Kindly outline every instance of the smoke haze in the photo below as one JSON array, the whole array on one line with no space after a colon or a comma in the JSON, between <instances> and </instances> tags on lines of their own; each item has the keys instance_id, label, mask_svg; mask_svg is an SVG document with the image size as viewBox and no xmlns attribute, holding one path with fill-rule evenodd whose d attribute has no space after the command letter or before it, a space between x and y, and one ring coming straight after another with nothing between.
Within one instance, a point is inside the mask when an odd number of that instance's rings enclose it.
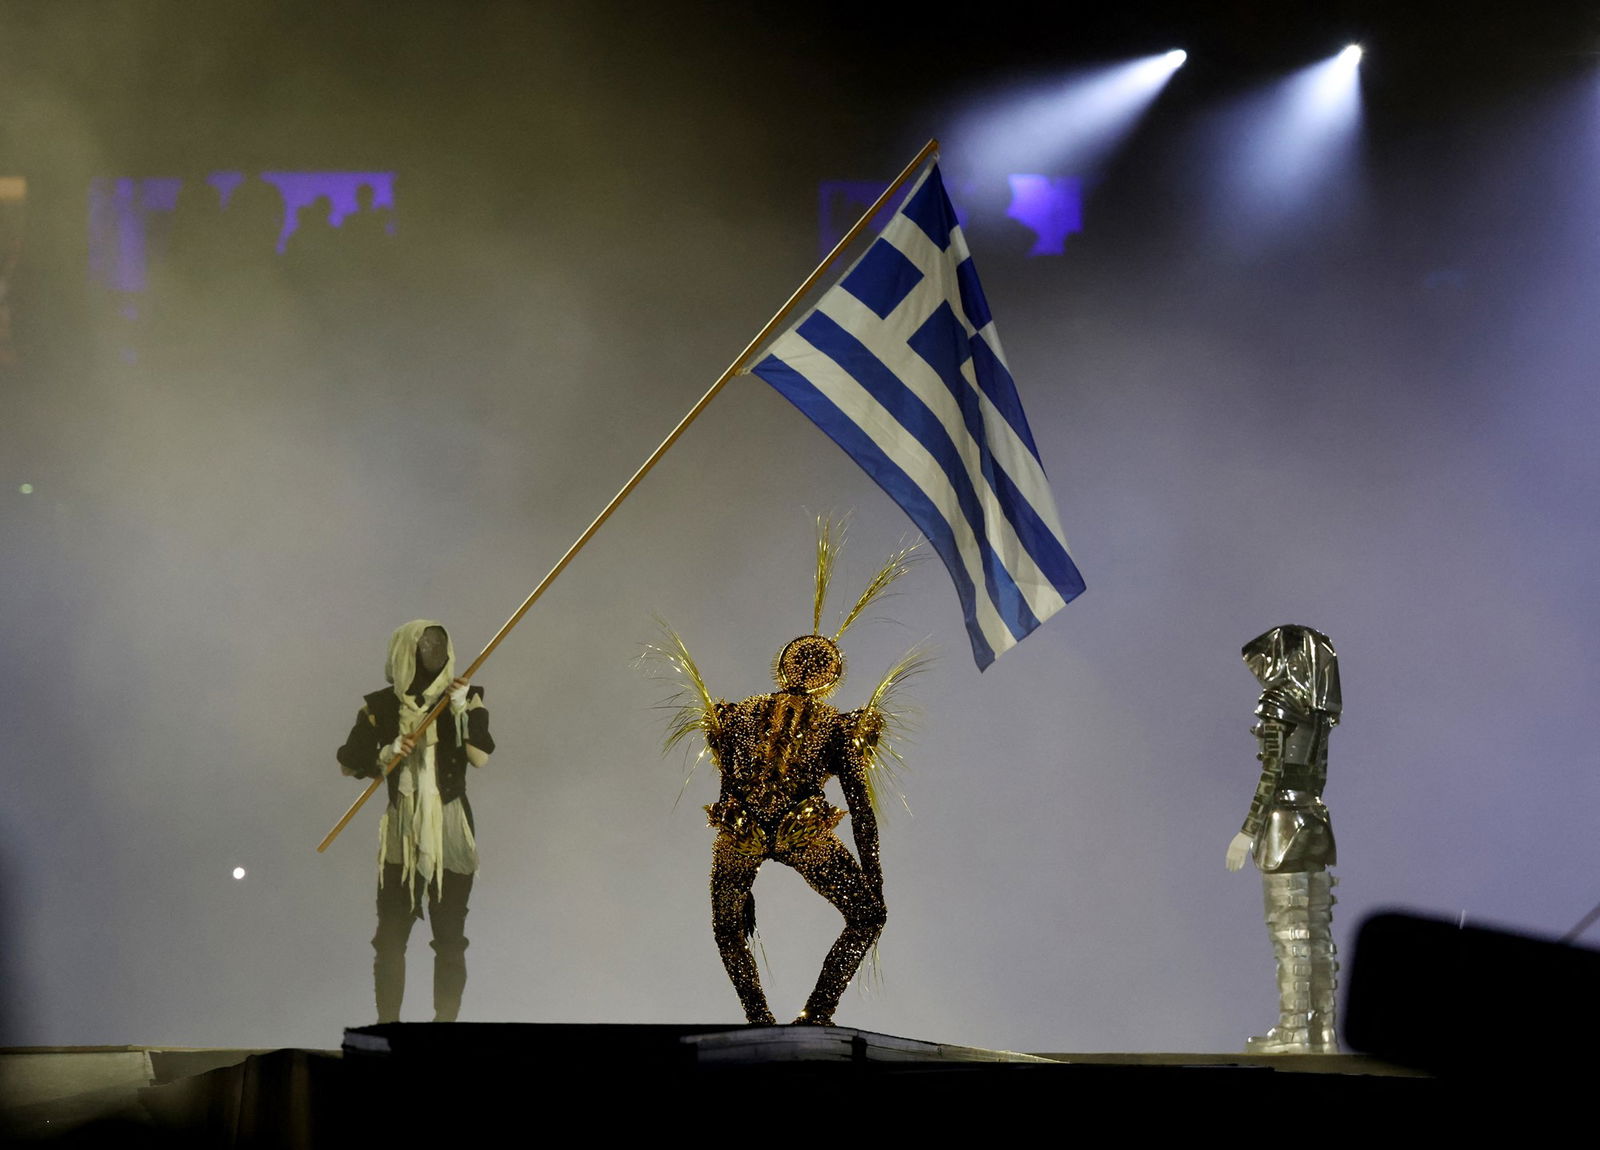
<instances>
[{"instance_id":1,"label":"smoke haze","mask_svg":"<svg viewBox=\"0 0 1600 1150\"><path fill-rule=\"evenodd\" d=\"M0 378L0 640L12 683L0 707L9 798L0 811L4 1043L329 1047L370 1018L376 807L319 856L313 847L358 791L332 758L402 621L443 619L464 665L812 266L821 180L889 178L930 134L942 137L953 186L1003 187L1008 170L978 168L966 107L1003 108L1007 84L1165 47L1114 18L1062 17L1054 59L1022 11L972 39L964 66L940 66L949 44L818 8L761 20L707 4L0 5L0 174L28 177L26 245L9 296L20 363ZM1431 56L1418 28L1395 17L1369 47L1364 133L1303 203L1261 206L1237 182L1274 79L1341 46L1332 34L1272 55L1273 32L1185 24L1154 4L1192 58L1120 150L1089 176L1083 228L1060 257L1029 259L1024 227L974 211L968 234L1088 592L981 676L972 665L949 578L930 562L845 643L852 671L836 700L853 707L901 650L931 635L943 657L910 691L920 706L902 810L882 833L889 914L881 993L844 999L841 1023L936 1040L1023 1050L1229 1050L1273 1020L1276 999L1257 880L1221 865L1257 780L1245 640L1290 621L1326 631L1341 652L1346 714L1332 741L1327 798L1340 840L1339 944L1367 911L1396 904L1559 935L1600 897L1594 740L1600 438L1600 79L1579 28L1520 25L1500 70L1476 80L1478 38ZM729 385L480 673L500 750L470 781L483 863L470 918L465 1019L561 1022L738 1021L708 924L710 768L659 755L665 690L632 665L661 615L683 635L716 695L768 691L772 655L809 622L813 514L855 511L832 607L841 610L909 527L902 512L776 392L747 377ZM148 286L120 293L89 277L88 190L94 180L182 179L175 210L152 214ZM837 927L836 913L776 864L757 883L774 1012L798 1010ZM305 213L281 256L272 171L394 172L394 232L335 229ZM413 935L409 1018L425 1016L425 927ZM246 174L223 211L212 172Z\"/></svg>"}]
</instances>

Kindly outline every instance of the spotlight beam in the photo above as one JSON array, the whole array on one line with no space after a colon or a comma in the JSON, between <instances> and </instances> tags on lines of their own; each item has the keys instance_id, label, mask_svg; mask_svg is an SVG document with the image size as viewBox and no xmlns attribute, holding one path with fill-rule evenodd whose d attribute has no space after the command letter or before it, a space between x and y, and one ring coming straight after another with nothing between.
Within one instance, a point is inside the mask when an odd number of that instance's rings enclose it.
<instances>
[{"instance_id":1,"label":"spotlight beam","mask_svg":"<svg viewBox=\"0 0 1600 1150\"><path fill-rule=\"evenodd\" d=\"M958 133L975 156L979 170L1001 172L1020 168L1033 171L1073 170L1080 173L1095 167L1126 138L1188 55L1180 48L1088 71L1083 71L1012 94L997 94L982 101L963 116Z\"/></svg>"}]
</instances>

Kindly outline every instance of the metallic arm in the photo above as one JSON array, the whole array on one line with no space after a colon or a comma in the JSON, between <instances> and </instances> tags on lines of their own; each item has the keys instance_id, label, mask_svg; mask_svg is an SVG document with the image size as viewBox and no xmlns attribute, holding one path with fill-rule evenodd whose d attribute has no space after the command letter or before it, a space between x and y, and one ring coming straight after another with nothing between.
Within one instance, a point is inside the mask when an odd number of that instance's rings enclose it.
<instances>
[{"instance_id":1,"label":"metallic arm","mask_svg":"<svg viewBox=\"0 0 1600 1150\"><path fill-rule=\"evenodd\" d=\"M1251 806L1240 832L1254 839L1264 824L1268 806L1279 787L1283 772L1283 755L1285 738L1293 725L1264 716L1252 731L1261 742L1257 758L1262 762L1262 771Z\"/></svg>"}]
</instances>

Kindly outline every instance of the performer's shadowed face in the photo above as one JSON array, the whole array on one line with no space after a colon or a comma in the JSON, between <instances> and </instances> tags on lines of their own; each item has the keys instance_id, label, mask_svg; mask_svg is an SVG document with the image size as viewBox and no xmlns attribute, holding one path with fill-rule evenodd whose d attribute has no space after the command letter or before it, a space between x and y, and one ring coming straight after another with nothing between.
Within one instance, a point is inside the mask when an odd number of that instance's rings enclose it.
<instances>
[{"instance_id":1,"label":"performer's shadowed face","mask_svg":"<svg viewBox=\"0 0 1600 1150\"><path fill-rule=\"evenodd\" d=\"M431 626L425 629L417 644L416 660L417 668L430 680L444 668L447 658L447 638L443 627Z\"/></svg>"}]
</instances>

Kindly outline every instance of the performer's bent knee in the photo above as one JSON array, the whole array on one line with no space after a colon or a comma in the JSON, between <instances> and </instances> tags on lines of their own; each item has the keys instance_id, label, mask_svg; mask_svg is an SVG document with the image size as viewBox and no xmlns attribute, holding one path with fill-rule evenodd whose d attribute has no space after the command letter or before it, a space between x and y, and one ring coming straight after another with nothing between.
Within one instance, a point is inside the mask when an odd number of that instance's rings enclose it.
<instances>
[{"instance_id":1,"label":"performer's bent knee","mask_svg":"<svg viewBox=\"0 0 1600 1150\"><path fill-rule=\"evenodd\" d=\"M371 944L375 950L381 951L390 950L405 950L409 940L409 931L403 931L392 929L385 929L380 927L371 940Z\"/></svg>"},{"instance_id":2,"label":"performer's bent knee","mask_svg":"<svg viewBox=\"0 0 1600 1150\"><path fill-rule=\"evenodd\" d=\"M848 925L862 929L869 929L875 932L881 931L885 926L887 917L886 906L882 900L875 899L870 902L851 904L845 913Z\"/></svg>"},{"instance_id":3,"label":"performer's bent knee","mask_svg":"<svg viewBox=\"0 0 1600 1150\"><path fill-rule=\"evenodd\" d=\"M736 948L746 945L746 937L743 927L742 919L737 919L727 923L714 920L713 927L714 940L719 949Z\"/></svg>"}]
</instances>

